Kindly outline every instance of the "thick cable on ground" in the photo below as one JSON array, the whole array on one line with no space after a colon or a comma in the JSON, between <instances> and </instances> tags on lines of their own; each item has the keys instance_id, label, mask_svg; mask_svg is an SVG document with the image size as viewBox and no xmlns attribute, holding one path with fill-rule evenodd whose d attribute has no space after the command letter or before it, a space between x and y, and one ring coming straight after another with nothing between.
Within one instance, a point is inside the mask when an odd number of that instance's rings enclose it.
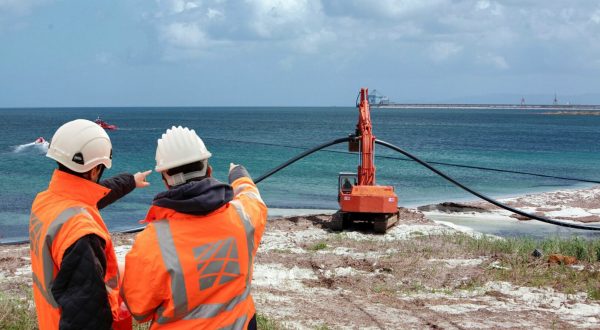
<instances>
[{"instance_id":1,"label":"thick cable on ground","mask_svg":"<svg viewBox=\"0 0 600 330\"><path fill-rule=\"evenodd\" d=\"M600 227L589 226L567 223L531 214L509 206L471 189L438 170L426 162L413 155L394 145L384 141L376 139L375 143L382 145L398 152L412 159L455 185L472 194L492 204L509 211L529 218L554 225L571 228L578 229L600 231Z\"/></svg>"}]
</instances>

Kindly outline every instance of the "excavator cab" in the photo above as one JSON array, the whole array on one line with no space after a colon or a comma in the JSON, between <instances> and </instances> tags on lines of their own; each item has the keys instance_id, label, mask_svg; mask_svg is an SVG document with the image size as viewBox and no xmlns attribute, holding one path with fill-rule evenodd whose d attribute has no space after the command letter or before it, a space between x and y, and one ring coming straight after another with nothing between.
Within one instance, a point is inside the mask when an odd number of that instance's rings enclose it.
<instances>
[{"instance_id":1,"label":"excavator cab","mask_svg":"<svg viewBox=\"0 0 600 330\"><path fill-rule=\"evenodd\" d=\"M341 198L342 193L343 194L350 194L352 191L353 186L357 185L358 181L358 178L356 173L345 172L341 172L340 174L339 172L338 183L338 188L339 194L338 198Z\"/></svg>"}]
</instances>

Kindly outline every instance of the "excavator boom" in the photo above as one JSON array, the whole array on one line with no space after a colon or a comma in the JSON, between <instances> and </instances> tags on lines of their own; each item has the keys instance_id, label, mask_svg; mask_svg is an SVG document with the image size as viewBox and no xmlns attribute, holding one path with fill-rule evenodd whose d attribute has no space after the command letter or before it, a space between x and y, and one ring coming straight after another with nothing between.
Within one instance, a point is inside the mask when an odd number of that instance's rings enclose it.
<instances>
[{"instance_id":1,"label":"excavator boom","mask_svg":"<svg viewBox=\"0 0 600 330\"><path fill-rule=\"evenodd\" d=\"M359 120L357 126L357 133L360 134L361 140L360 144L361 162L358 168L358 177L359 185L371 186L375 184L375 172L376 170L374 164L374 146L375 136L373 136L372 128L372 124L370 116L370 109L368 99L368 88L361 88L360 95L360 102L358 106L359 114Z\"/></svg>"}]
</instances>

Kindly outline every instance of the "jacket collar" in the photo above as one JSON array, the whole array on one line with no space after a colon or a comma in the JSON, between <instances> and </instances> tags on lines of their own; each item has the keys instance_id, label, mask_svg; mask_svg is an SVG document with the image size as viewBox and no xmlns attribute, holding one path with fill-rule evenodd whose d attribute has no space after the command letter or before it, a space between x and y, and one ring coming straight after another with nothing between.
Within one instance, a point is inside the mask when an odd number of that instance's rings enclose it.
<instances>
[{"instance_id":1,"label":"jacket collar","mask_svg":"<svg viewBox=\"0 0 600 330\"><path fill-rule=\"evenodd\" d=\"M88 205L96 206L99 200L106 196L111 190L96 183L76 176L59 170L55 170L49 185L48 190L49 191L68 198L74 200L82 202Z\"/></svg>"},{"instance_id":2,"label":"jacket collar","mask_svg":"<svg viewBox=\"0 0 600 330\"><path fill-rule=\"evenodd\" d=\"M198 181L192 181L179 186L174 187L155 196L152 204L159 207L171 209L177 212L192 215L206 215L218 209L233 199L233 191L232 187L213 178L209 177Z\"/></svg>"}]
</instances>

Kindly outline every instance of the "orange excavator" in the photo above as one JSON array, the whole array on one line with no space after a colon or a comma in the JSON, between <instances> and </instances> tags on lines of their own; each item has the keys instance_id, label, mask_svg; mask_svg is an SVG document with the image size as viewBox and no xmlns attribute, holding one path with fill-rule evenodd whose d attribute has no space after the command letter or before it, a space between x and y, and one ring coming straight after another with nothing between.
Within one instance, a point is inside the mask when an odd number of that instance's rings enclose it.
<instances>
[{"instance_id":1,"label":"orange excavator","mask_svg":"<svg viewBox=\"0 0 600 330\"><path fill-rule=\"evenodd\" d=\"M398 222L398 199L393 186L384 186L376 185L376 169L374 163L374 152L375 138L373 134L367 88L361 88L357 105L359 116L355 134L351 138L349 144L349 151L360 153L360 162L357 173L341 172L338 178L338 198L340 209L333 217L330 229L338 231L350 227L353 222L357 221L373 223L374 233L384 233L392 226Z\"/></svg>"}]
</instances>

